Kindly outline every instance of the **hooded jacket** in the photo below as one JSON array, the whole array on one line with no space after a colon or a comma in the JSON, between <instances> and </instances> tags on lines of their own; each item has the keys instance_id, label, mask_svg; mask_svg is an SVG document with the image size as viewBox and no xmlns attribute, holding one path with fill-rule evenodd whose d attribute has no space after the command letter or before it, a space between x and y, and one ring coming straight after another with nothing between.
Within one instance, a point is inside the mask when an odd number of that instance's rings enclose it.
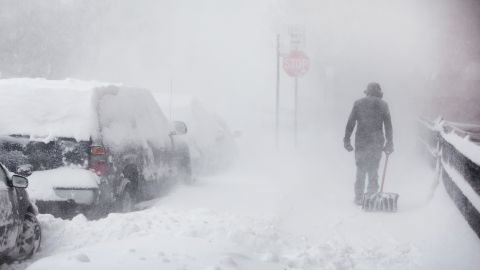
<instances>
[{"instance_id":1,"label":"hooded jacket","mask_svg":"<svg viewBox=\"0 0 480 270\"><path fill-rule=\"evenodd\" d=\"M366 97L360 99L355 102L346 126L344 141L345 144L350 144L350 138L356 125L357 127L355 137L355 152L374 150L381 150L384 146L393 149L392 126L388 104L382 100L382 91L371 90L367 89L366 93ZM385 129L385 135L383 130L383 129Z\"/></svg>"}]
</instances>

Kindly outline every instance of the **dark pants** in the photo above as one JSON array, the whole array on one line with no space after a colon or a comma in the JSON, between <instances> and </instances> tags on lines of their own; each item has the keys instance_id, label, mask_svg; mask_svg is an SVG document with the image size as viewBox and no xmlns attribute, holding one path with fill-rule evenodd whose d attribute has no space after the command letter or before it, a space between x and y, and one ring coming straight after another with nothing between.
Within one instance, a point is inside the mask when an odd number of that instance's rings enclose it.
<instances>
[{"instance_id":1,"label":"dark pants","mask_svg":"<svg viewBox=\"0 0 480 270\"><path fill-rule=\"evenodd\" d=\"M379 187L378 182L378 172L379 164L381 157L382 153L382 149L379 147L374 147L367 149L358 149L355 153L356 163L357 169L355 187L355 198L361 198L365 192L365 179L368 178L367 192L377 192Z\"/></svg>"}]
</instances>

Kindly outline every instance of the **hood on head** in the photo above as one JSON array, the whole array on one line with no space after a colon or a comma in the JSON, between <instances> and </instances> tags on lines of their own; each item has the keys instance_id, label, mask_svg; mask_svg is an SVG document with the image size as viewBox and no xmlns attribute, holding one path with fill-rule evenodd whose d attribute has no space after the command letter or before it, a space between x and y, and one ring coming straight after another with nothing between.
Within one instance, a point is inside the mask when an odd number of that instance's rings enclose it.
<instances>
[{"instance_id":1,"label":"hood on head","mask_svg":"<svg viewBox=\"0 0 480 270\"><path fill-rule=\"evenodd\" d=\"M367 85L367 89L363 92L368 96L373 96L381 98L383 97L383 93L380 84L375 82L372 82Z\"/></svg>"}]
</instances>

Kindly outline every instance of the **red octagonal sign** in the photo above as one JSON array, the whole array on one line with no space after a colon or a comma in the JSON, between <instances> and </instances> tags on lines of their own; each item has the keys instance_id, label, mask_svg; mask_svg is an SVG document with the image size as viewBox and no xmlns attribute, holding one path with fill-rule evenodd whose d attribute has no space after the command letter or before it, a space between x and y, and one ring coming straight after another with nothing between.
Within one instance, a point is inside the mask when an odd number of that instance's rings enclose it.
<instances>
[{"instance_id":1,"label":"red octagonal sign","mask_svg":"<svg viewBox=\"0 0 480 270\"><path fill-rule=\"evenodd\" d=\"M308 70L310 66L310 61L306 54L301 51L295 50L289 53L286 57L284 57L283 63L283 67L287 74L292 77L299 77L304 75Z\"/></svg>"}]
</instances>

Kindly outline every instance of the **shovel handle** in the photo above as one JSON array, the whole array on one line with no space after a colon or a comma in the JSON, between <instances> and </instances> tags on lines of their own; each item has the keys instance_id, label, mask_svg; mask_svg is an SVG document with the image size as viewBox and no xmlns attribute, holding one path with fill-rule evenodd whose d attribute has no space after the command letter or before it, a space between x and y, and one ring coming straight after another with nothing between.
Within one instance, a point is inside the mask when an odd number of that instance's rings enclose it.
<instances>
[{"instance_id":1,"label":"shovel handle","mask_svg":"<svg viewBox=\"0 0 480 270\"><path fill-rule=\"evenodd\" d=\"M381 187L380 192L383 192L385 178L386 176L387 167L389 158L389 154L386 154L386 156L384 168L382 178Z\"/></svg>"}]
</instances>

